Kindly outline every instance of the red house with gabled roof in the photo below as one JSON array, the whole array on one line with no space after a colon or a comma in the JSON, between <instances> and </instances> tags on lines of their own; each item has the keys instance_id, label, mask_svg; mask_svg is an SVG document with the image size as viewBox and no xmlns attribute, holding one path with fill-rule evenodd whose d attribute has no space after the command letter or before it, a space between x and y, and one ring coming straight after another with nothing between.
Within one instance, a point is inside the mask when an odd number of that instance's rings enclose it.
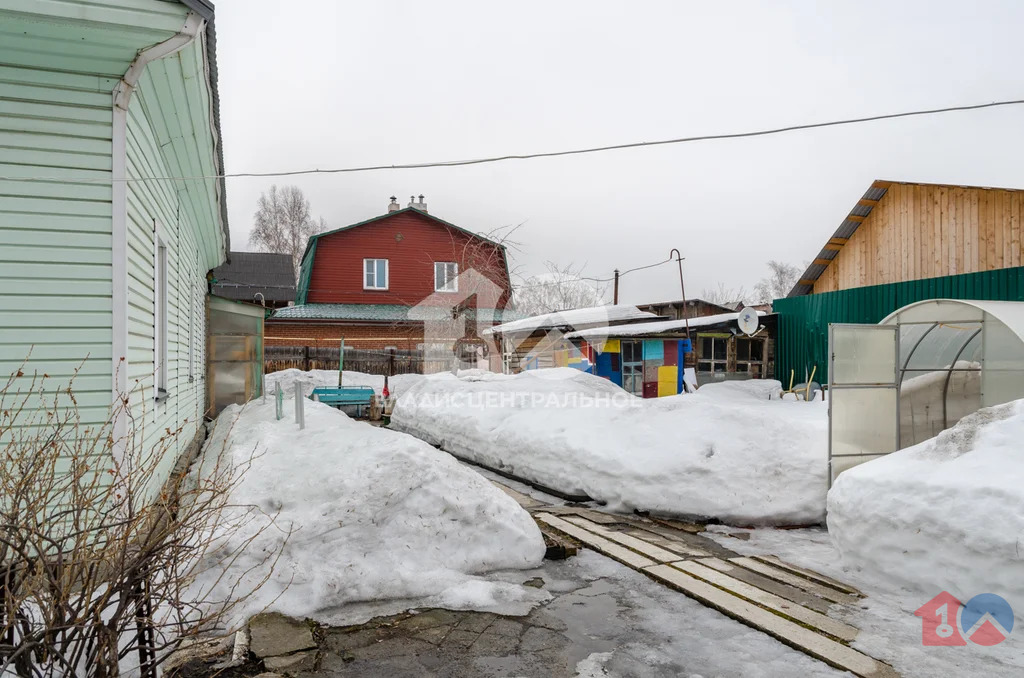
<instances>
[{"instance_id":1,"label":"red house with gabled roof","mask_svg":"<svg viewBox=\"0 0 1024 678\"><path fill-rule=\"evenodd\" d=\"M499 324L511 299L511 286L505 247L499 243L430 214L422 195L403 209L392 196L387 213L355 224L315 235L308 242L301 262L295 306L280 309L266 323L266 346L336 346L343 337L347 348L416 350L423 349L425 316L450 317L471 309L475 321L488 325Z\"/></svg>"}]
</instances>

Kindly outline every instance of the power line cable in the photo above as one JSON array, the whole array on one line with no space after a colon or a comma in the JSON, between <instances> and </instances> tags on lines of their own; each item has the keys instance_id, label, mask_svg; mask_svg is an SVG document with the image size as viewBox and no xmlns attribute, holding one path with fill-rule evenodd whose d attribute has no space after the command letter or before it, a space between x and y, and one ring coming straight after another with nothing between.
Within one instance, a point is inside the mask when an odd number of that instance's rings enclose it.
<instances>
[{"instance_id":1,"label":"power line cable","mask_svg":"<svg viewBox=\"0 0 1024 678\"><path fill-rule=\"evenodd\" d=\"M300 175L354 173L387 170L399 170L465 166L510 161L578 155L636 148L689 143L703 141L745 138L773 135L795 131L857 124L876 121L1024 104L1024 99L1014 100L1004 100L985 103L917 110L786 126L752 131L693 136L651 141L625 143L576 149L520 154L512 154L474 159L429 162L405 164L377 165L338 168L264 172L247 172L181 177L133 177L117 179L78 179L70 181L65 178L51 177L0 177L0 180L75 183L101 183L151 181L181 181L232 178L287 177Z\"/></svg>"}]
</instances>

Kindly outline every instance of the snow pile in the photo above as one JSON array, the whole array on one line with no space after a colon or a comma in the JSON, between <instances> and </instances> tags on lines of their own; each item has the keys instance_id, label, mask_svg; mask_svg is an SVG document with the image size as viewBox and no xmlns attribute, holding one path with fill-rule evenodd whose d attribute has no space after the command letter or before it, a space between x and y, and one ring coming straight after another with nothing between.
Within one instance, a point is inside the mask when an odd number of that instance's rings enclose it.
<instances>
[{"instance_id":1,"label":"snow pile","mask_svg":"<svg viewBox=\"0 0 1024 678\"><path fill-rule=\"evenodd\" d=\"M338 388L338 370L314 370L304 371L293 368L265 374L264 379L268 394L274 394L279 386L288 395L293 395L295 381L301 379L304 383L304 393L308 396L315 387ZM373 388L378 394L383 390L384 376L351 371L344 371L342 386L347 387L368 386ZM389 392L393 395L399 395L424 378L422 374L404 374L388 377Z\"/></svg>"},{"instance_id":2,"label":"snow pile","mask_svg":"<svg viewBox=\"0 0 1024 678\"><path fill-rule=\"evenodd\" d=\"M992 592L1007 598L1014 607L1024 605L1024 552L1021 547L1024 528L1024 406L1023 400L971 413L952 428L927 441L845 471L838 478L828 496L828 529L846 564L860 570L882 572L907 588L933 593L939 588L967 598L979 593Z\"/></svg>"},{"instance_id":3,"label":"snow pile","mask_svg":"<svg viewBox=\"0 0 1024 678\"><path fill-rule=\"evenodd\" d=\"M779 399L782 388L780 381L768 379L748 379L746 380L729 380L705 384L700 389L700 395L718 400L731 400L747 398L758 400L768 400Z\"/></svg>"},{"instance_id":4,"label":"snow pile","mask_svg":"<svg viewBox=\"0 0 1024 678\"><path fill-rule=\"evenodd\" d=\"M276 523L249 543L254 527L231 534L213 560L237 558L224 574L224 563L212 562L211 576L223 575L216 592L225 596L240 578L244 589L267 573L266 554L278 551L289 527L292 531L268 583L235 614L235 623L269 605L271 609L297 617L313 616L326 623L346 623L371 617L381 610L352 607L362 601L402 601L396 611L417 605L441 606L459 609L507 609L505 604L534 603L546 596L543 592L473 576L495 570L537 567L546 549L536 523L514 500L452 457L406 435L360 423L321 403L306 401L305 430L299 430L293 419L294 404L285 403L285 418L275 421L275 404L254 401L243 407L231 406L221 414L204 453L204 464L212 464L220 453L239 466L257 455L230 499L235 506L253 505L276 517Z\"/></svg>"},{"instance_id":5,"label":"snow pile","mask_svg":"<svg viewBox=\"0 0 1024 678\"><path fill-rule=\"evenodd\" d=\"M695 394L645 400L633 397L606 380L568 368L529 371L518 375L435 375L420 382L400 397L393 413L392 426L473 461L514 474L568 494L585 494L618 510L642 509L668 515L712 517L737 524L806 524L820 522L824 516L827 458L827 408L821 403L770 401L757 395L760 388L779 389L778 381L755 387L724 385L705 386ZM740 392L737 397L726 397L731 390Z\"/></svg>"}]
</instances>

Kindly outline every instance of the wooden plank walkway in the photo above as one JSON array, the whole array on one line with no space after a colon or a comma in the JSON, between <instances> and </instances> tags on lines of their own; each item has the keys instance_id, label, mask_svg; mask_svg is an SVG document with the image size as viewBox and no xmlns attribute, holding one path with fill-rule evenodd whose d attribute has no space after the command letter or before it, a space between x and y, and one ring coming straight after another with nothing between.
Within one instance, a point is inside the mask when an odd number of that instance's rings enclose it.
<instances>
[{"instance_id":1,"label":"wooden plank walkway","mask_svg":"<svg viewBox=\"0 0 1024 678\"><path fill-rule=\"evenodd\" d=\"M855 604L862 596L856 589L813 571L789 564L774 556L745 557L698 533L700 526L607 513L583 506L553 506L496 483L533 515L544 532L570 538L712 608L836 668L864 678L888 678L900 676L892 667L849 646L859 631L834 615L843 607Z\"/></svg>"}]
</instances>

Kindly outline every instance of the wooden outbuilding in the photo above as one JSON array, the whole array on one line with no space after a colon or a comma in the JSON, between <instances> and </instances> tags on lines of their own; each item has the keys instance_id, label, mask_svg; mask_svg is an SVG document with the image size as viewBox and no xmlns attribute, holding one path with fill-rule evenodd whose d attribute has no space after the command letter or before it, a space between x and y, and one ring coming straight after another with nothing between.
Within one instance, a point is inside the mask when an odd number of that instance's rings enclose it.
<instances>
[{"instance_id":1,"label":"wooden outbuilding","mask_svg":"<svg viewBox=\"0 0 1024 678\"><path fill-rule=\"evenodd\" d=\"M829 323L876 323L908 303L935 298L1024 301L1024 271L1021 248L1021 228L1024 211L1023 190L876 180L851 208L800 277L787 297L772 302L778 317L777 373L783 378L795 371L798 381L816 367L818 376L827 379L827 335Z\"/></svg>"}]
</instances>

